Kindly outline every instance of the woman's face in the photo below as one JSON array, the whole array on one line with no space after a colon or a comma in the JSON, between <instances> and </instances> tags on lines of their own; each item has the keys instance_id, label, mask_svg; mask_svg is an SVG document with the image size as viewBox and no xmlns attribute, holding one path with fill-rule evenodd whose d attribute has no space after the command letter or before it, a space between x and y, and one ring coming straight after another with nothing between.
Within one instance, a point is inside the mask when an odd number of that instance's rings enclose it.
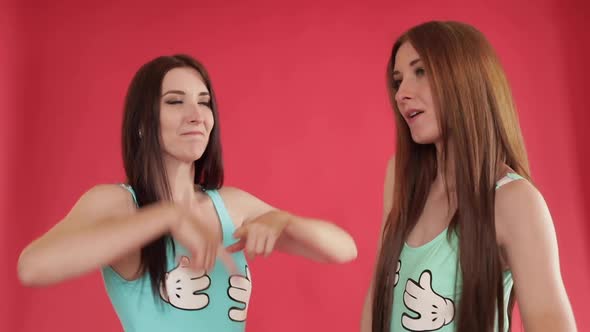
<instances>
[{"instance_id":1,"label":"woman's face","mask_svg":"<svg viewBox=\"0 0 590 332\"><path fill-rule=\"evenodd\" d=\"M399 110L410 130L412 138L417 144L428 144L435 143L440 140L442 136L439 124L438 117L439 112L434 105L430 85L424 65L418 54L414 48L408 41L401 45L394 59L393 86L395 90L395 101Z\"/></svg>"},{"instance_id":2,"label":"woman's face","mask_svg":"<svg viewBox=\"0 0 590 332\"><path fill-rule=\"evenodd\" d=\"M180 161L193 162L201 157L207 146L214 123L213 113L211 107L211 97L200 73L193 68L182 67L172 69L165 75L162 83L160 107L160 126L161 144L164 154Z\"/></svg>"}]
</instances>

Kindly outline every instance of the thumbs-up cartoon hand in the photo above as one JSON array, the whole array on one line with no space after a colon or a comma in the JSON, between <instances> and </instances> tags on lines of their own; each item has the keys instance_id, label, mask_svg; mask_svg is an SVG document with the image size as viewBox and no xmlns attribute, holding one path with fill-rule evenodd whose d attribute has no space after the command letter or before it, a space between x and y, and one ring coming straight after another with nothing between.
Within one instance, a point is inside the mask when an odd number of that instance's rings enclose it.
<instances>
[{"instance_id":1,"label":"thumbs-up cartoon hand","mask_svg":"<svg viewBox=\"0 0 590 332\"><path fill-rule=\"evenodd\" d=\"M432 276L430 270L424 270L421 275L418 283L411 279L407 282L404 294L404 303L407 308L418 314L418 317L412 317L404 313L402 319L402 324L406 329L414 331L432 331L437 330L453 321L454 317L454 303L449 299L443 297L436 293L432 288Z\"/></svg>"},{"instance_id":2,"label":"thumbs-up cartoon hand","mask_svg":"<svg viewBox=\"0 0 590 332\"><path fill-rule=\"evenodd\" d=\"M246 276L238 275L234 275L230 277L229 282L230 286L228 289L228 294L232 299L245 305L244 308L234 307L230 308L229 312L229 316L232 320L240 322L245 321L247 316L248 306L252 288L251 277L248 267L246 265Z\"/></svg>"}]
</instances>

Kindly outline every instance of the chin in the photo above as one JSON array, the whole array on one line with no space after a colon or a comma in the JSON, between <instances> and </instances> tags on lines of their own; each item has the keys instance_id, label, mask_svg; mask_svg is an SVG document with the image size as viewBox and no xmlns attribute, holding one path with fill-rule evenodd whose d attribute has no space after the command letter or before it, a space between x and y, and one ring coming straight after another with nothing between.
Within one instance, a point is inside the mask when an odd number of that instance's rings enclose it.
<instances>
[{"instance_id":1,"label":"chin","mask_svg":"<svg viewBox=\"0 0 590 332\"><path fill-rule=\"evenodd\" d=\"M183 162L189 163L194 162L198 160L203 156L204 150L201 150L197 151L192 151L184 153L182 153L174 155L174 158Z\"/></svg>"},{"instance_id":2,"label":"chin","mask_svg":"<svg viewBox=\"0 0 590 332\"><path fill-rule=\"evenodd\" d=\"M433 144L437 142L440 138L438 135L434 135L432 134L428 135L424 134L412 134L411 136L413 141L418 144L426 145L427 144Z\"/></svg>"},{"instance_id":3,"label":"chin","mask_svg":"<svg viewBox=\"0 0 590 332\"><path fill-rule=\"evenodd\" d=\"M432 144L436 142L437 141L433 138L418 137L412 136L413 141L418 144L424 145L428 144Z\"/></svg>"}]
</instances>

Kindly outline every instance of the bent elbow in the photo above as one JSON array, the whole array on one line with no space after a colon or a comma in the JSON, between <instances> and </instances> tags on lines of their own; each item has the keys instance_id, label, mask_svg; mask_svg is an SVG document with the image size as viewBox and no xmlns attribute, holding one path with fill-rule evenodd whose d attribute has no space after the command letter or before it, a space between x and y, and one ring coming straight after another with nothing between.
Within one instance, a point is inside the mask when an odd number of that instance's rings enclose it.
<instances>
[{"instance_id":1,"label":"bent elbow","mask_svg":"<svg viewBox=\"0 0 590 332\"><path fill-rule=\"evenodd\" d=\"M333 262L338 264L342 264L347 263L353 261L357 258L358 254L357 248L355 243L352 239L350 243L342 248L336 254L332 259Z\"/></svg>"},{"instance_id":2,"label":"bent elbow","mask_svg":"<svg viewBox=\"0 0 590 332\"><path fill-rule=\"evenodd\" d=\"M40 286L44 285L43 279L40 272L41 268L35 263L34 259L30 254L25 251L23 251L19 258L17 265L17 276L19 281L23 286L27 287L31 287Z\"/></svg>"}]
</instances>

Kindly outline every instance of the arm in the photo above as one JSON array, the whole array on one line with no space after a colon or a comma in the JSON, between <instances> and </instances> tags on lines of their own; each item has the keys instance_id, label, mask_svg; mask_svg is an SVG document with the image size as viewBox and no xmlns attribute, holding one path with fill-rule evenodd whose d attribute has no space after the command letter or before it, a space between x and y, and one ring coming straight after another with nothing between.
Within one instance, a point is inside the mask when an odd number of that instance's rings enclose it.
<instances>
[{"instance_id":1,"label":"arm","mask_svg":"<svg viewBox=\"0 0 590 332\"><path fill-rule=\"evenodd\" d=\"M514 278L516 296L525 330L537 332L548 331L576 331L575 321L562 279L560 270L557 241L552 219L546 204L540 193L528 181L515 181L502 187L496 195L496 227L498 231L498 239Z\"/></svg>"},{"instance_id":2,"label":"arm","mask_svg":"<svg viewBox=\"0 0 590 332\"><path fill-rule=\"evenodd\" d=\"M384 184L383 203L383 213L381 229L379 233L377 249L377 255L379 255L381 248L382 235L384 226L392 207L394 186L395 168L395 157L392 157L389 161L387 167ZM374 276L373 276L365 300L362 313L361 322L361 332L370 332L372 329L372 304L373 298Z\"/></svg>"},{"instance_id":3,"label":"arm","mask_svg":"<svg viewBox=\"0 0 590 332\"><path fill-rule=\"evenodd\" d=\"M320 262L343 263L356 259L357 251L353 238L346 232L331 222L299 216L277 209L271 206L250 194L235 188L225 188L228 196L233 196L232 204L243 218L242 226L237 229L234 236L243 240L227 249L233 252L245 248L250 255L257 254L269 254L273 248L289 254L299 255Z\"/></svg>"},{"instance_id":4,"label":"arm","mask_svg":"<svg viewBox=\"0 0 590 332\"><path fill-rule=\"evenodd\" d=\"M282 235L278 240L276 245L278 250L286 253L298 255L320 262L333 263L345 263L356 259L357 255L357 249L353 238L346 232L334 224L326 221L292 215L284 212L281 212L286 221L286 225L285 230Z\"/></svg>"},{"instance_id":5,"label":"arm","mask_svg":"<svg viewBox=\"0 0 590 332\"><path fill-rule=\"evenodd\" d=\"M18 261L18 276L22 284L29 286L42 286L56 283L76 277L106 265L111 265L125 277L131 277L136 273L139 266L139 250L145 244L167 232L176 216L170 205L158 204L141 209L137 212L133 201L128 191L116 185L100 185L91 189L81 197L66 217L46 233L27 246L22 252Z\"/></svg>"}]
</instances>

